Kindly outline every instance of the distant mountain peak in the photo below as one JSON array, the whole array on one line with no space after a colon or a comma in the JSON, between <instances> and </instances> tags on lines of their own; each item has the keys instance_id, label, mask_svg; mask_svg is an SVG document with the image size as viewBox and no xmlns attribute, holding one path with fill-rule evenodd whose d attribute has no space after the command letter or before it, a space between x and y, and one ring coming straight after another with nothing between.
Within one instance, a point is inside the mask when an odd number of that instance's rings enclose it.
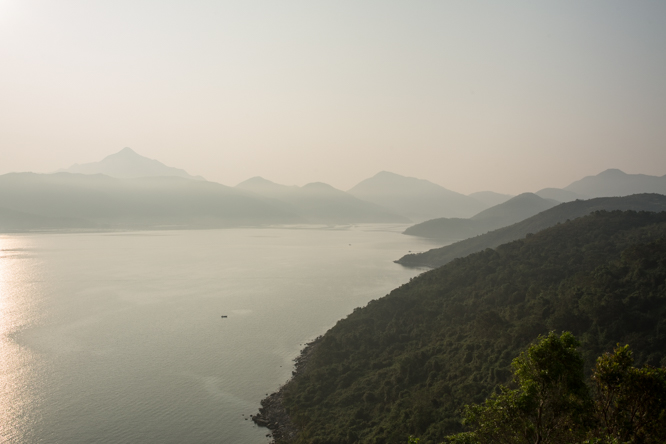
<instances>
[{"instance_id":1,"label":"distant mountain peak","mask_svg":"<svg viewBox=\"0 0 666 444\"><path fill-rule=\"evenodd\" d=\"M381 171L374 176L364 180L353 187L348 192L358 198L374 203L418 222L439 217L469 217L489 206L475 199L447 189L428 180L409 177L386 171Z\"/></svg>"},{"instance_id":2,"label":"distant mountain peak","mask_svg":"<svg viewBox=\"0 0 666 444\"><path fill-rule=\"evenodd\" d=\"M142 156L129 147L126 147L118 152L107 156L99 162L95 162L83 164L75 164L68 168L59 170L58 172L64 172L84 174L102 174L113 177L122 178L155 177L164 176L172 176L196 180L206 180L200 176L192 176L182 169L170 167L156 160Z\"/></svg>"},{"instance_id":3,"label":"distant mountain peak","mask_svg":"<svg viewBox=\"0 0 666 444\"><path fill-rule=\"evenodd\" d=\"M472 193L467 196L475 199L484 204L490 207L503 203L515 196L503 194L491 191L481 191L479 192Z\"/></svg>"},{"instance_id":4,"label":"distant mountain peak","mask_svg":"<svg viewBox=\"0 0 666 444\"><path fill-rule=\"evenodd\" d=\"M135 156L142 157L144 156L141 156L132 149L129 147L125 147L117 153L116 153L106 157L108 157L121 155L126 156L132 155Z\"/></svg>"},{"instance_id":5,"label":"distant mountain peak","mask_svg":"<svg viewBox=\"0 0 666 444\"><path fill-rule=\"evenodd\" d=\"M407 176L403 176L396 173L391 172L383 170L379 172L373 177L382 177L382 176L386 177L401 178L407 178Z\"/></svg>"},{"instance_id":6,"label":"distant mountain peak","mask_svg":"<svg viewBox=\"0 0 666 444\"><path fill-rule=\"evenodd\" d=\"M607 169L599 174L599 176L626 176L627 174L621 170L619 169Z\"/></svg>"},{"instance_id":7,"label":"distant mountain peak","mask_svg":"<svg viewBox=\"0 0 666 444\"><path fill-rule=\"evenodd\" d=\"M244 181L237 185L237 186L241 186L243 184L266 184L279 185L275 183L260 176L255 176L253 177L248 179Z\"/></svg>"},{"instance_id":8,"label":"distant mountain peak","mask_svg":"<svg viewBox=\"0 0 666 444\"><path fill-rule=\"evenodd\" d=\"M256 193L274 197L276 195L290 192L299 187L289 186L276 183L259 176L255 176L236 185L236 188Z\"/></svg>"},{"instance_id":9,"label":"distant mountain peak","mask_svg":"<svg viewBox=\"0 0 666 444\"><path fill-rule=\"evenodd\" d=\"M334 187L328 184L321 182L313 182L305 185L302 188L328 190L335 189Z\"/></svg>"},{"instance_id":10,"label":"distant mountain peak","mask_svg":"<svg viewBox=\"0 0 666 444\"><path fill-rule=\"evenodd\" d=\"M624 196L633 194L652 193L666 194L666 177L654 176L642 174L628 174L618 169L608 169L594 176L587 176L575 182L564 188L564 190L593 197L601 197Z\"/></svg>"},{"instance_id":11,"label":"distant mountain peak","mask_svg":"<svg viewBox=\"0 0 666 444\"><path fill-rule=\"evenodd\" d=\"M524 192L508 200L517 200L515 201L522 200L526 200L530 199L537 200L543 199L541 197L534 193L530 192Z\"/></svg>"},{"instance_id":12,"label":"distant mountain peak","mask_svg":"<svg viewBox=\"0 0 666 444\"><path fill-rule=\"evenodd\" d=\"M409 176L405 176L395 173L383 170L379 172L369 180L373 179L378 180L391 181L395 183L414 183L431 184L439 187L439 186L425 179L421 179Z\"/></svg>"}]
</instances>

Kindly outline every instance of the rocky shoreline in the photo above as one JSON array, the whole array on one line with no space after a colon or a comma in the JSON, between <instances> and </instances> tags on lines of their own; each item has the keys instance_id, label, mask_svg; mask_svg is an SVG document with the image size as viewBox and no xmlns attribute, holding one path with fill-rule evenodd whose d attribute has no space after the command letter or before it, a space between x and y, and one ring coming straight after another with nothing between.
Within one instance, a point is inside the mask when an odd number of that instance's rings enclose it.
<instances>
[{"instance_id":1,"label":"rocky shoreline","mask_svg":"<svg viewBox=\"0 0 666 444\"><path fill-rule=\"evenodd\" d=\"M288 392L290 383L293 378L305 371L309 359L323 336L319 336L304 347L299 356L294 359L295 368L292 372L292 378L280 387L278 391L261 400L261 407L258 414L250 416L253 422L259 426L268 428L270 432L267 436L272 437L272 444L283 442L292 442L297 438L299 431L297 427L293 424L288 414L284 405L284 395Z\"/></svg>"}]
</instances>

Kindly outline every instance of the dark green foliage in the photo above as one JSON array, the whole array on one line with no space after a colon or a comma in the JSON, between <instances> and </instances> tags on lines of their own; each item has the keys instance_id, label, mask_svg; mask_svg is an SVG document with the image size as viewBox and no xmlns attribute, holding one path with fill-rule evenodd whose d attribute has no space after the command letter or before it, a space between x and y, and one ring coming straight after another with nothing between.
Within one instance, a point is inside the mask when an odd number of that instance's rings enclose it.
<instances>
[{"instance_id":1,"label":"dark green foliage","mask_svg":"<svg viewBox=\"0 0 666 444\"><path fill-rule=\"evenodd\" d=\"M474 428L473 432L459 434L449 438L449 442L460 444L474 443L479 444L551 444L580 442L584 439L591 416L592 403L585 380L582 359L577 349L579 343L571 333L566 332L559 336L551 332L547 337L542 338L513 361L515 390L502 386L499 394L494 394L483 403L465 406L465 424Z\"/></svg>"},{"instance_id":2,"label":"dark green foliage","mask_svg":"<svg viewBox=\"0 0 666 444\"><path fill-rule=\"evenodd\" d=\"M552 333L538 342L514 360L514 381L517 388L512 390L502 386L499 393L493 394L483 404L473 404L465 407L464 422L473 430L448 437L447 442L454 444L566 444L576 442L588 444L654 444L666 442L666 369L647 366L640 368L632 367L633 357L628 345L616 348L613 353L607 353L598 358L592 379L595 387L594 396L590 398L584 379L581 359L575 347L579 344L571 334L567 332L560 337Z\"/></svg>"},{"instance_id":3,"label":"dark green foliage","mask_svg":"<svg viewBox=\"0 0 666 444\"><path fill-rule=\"evenodd\" d=\"M608 353L598 358L593 378L596 390L595 409L596 429L592 434L602 443L620 442L625 443L666 443L666 369L647 366L640 368L632 367L633 357L628 345L617 349L612 353Z\"/></svg>"},{"instance_id":4,"label":"dark green foliage","mask_svg":"<svg viewBox=\"0 0 666 444\"><path fill-rule=\"evenodd\" d=\"M299 443L404 443L409 435L419 436L422 443L440 442L448 435L463 431L459 416L462 405L480 403L511 379L511 361L540 334L568 330L580 338L584 369L591 370L597 356L612 349L619 342L631 344L638 364L660 365L666 356L666 213L616 212L601 212L548 229L524 239L458 259L445 266L423 274L384 297L354 311L318 340L306 366L285 388L284 403L295 424L301 428Z\"/></svg>"}]
</instances>

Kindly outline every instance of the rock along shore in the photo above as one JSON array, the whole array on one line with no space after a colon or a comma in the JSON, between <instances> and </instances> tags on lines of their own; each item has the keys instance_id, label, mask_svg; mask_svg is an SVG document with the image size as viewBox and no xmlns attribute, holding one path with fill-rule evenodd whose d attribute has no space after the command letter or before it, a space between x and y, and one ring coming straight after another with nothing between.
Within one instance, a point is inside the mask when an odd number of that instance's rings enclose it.
<instances>
[{"instance_id":1,"label":"rock along shore","mask_svg":"<svg viewBox=\"0 0 666 444\"><path fill-rule=\"evenodd\" d=\"M290 383L294 378L305 371L309 359L323 336L319 336L304 347L299 356L294 359L295 368L292 372L292 378L279 388L278 391L261 400L261 407L258 414L251 416L252 421L259 426L268 428L271 433L267 435L273 438L272 443L291 442L297 438L299 431L297 427L293 424L288 414L284 405L284 398L289 389Z\"/></svg>"}]
</instances>

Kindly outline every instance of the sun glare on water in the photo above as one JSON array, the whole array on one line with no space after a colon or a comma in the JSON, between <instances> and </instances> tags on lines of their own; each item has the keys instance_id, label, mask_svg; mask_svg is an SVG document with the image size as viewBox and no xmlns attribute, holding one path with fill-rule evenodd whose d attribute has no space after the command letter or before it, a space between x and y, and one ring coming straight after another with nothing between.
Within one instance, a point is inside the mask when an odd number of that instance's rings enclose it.
<instances>
[{"instance_id":1,"label":"sun glare on water","mask_svg":"<svg viewBox=\"0 0 666 444\"><path fill-rule=\"evenodd\" d=\"M32 365L32 352L26 347L22 347L17 337L28 320L27 312L29 310L23 299L26 282L22 282L21 276L25 253L19 239L0 236L0 442L14 442L19 437L15 436L17 423L22 421L24 416L22 413L27 403L32 402L26 394L28 390L28 384L24 376L28 367Z\"/></svg>"}]
</instances>

